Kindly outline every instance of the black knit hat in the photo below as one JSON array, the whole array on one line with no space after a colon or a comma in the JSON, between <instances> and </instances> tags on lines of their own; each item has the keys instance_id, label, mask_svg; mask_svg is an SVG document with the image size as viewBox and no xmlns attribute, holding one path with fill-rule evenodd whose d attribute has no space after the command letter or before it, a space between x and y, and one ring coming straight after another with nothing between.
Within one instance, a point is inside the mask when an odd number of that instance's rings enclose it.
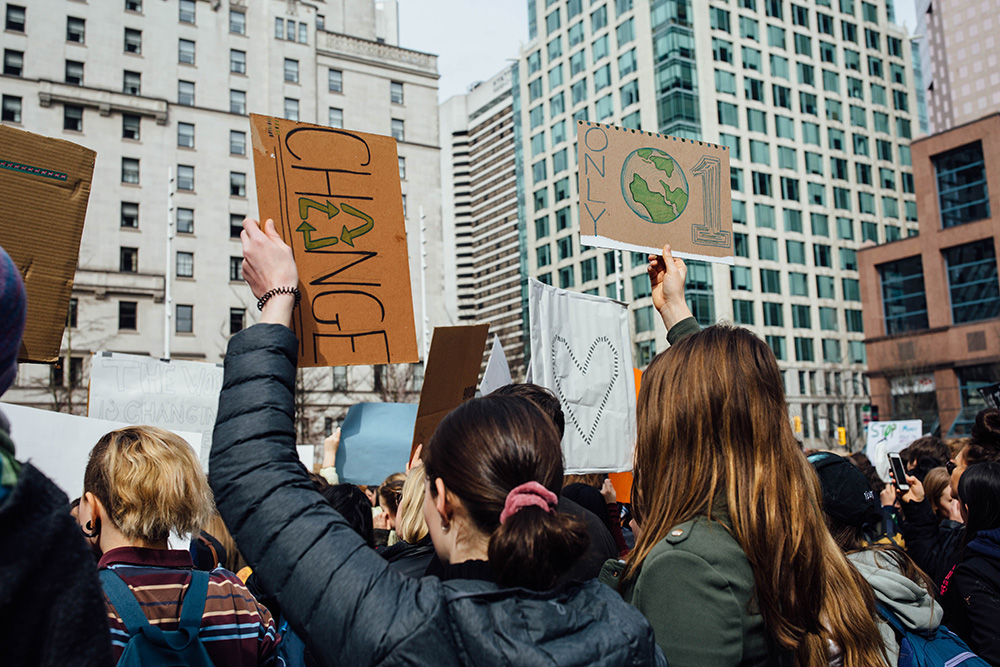
<instances>
[{"instance_id":1,"label":"black knit hat","mask_svg":"<svg viewBox=\"0 0 1000 667\"><path fill-rule=\"evenodd\" d=\"M828 452L821 452L810 455L808 459L814 468L820 480L822 491L823 510L833 518L848 525L862 527L875 524L880 520L878 502L869 482L863 473L847 459L836 454Z\"/></svg>"}]
</instances>

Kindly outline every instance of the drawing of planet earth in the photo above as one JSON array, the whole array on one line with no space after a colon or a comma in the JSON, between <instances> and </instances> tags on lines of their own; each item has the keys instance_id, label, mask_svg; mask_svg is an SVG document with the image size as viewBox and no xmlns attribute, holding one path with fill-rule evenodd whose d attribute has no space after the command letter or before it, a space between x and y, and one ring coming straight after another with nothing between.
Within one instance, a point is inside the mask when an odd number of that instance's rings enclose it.
<instances>
[{"instance_id":1,"label":"drawing of planet earth","mask_svg":"<svg viewBox=\"0 0 1000 667\"><path fill-rule=\"evenodd\" d=\"M629 154L623 165L621 175L621 190L626 203L640 218L658 224L670 223L681 215L687 205L689 193L688 183L685 175L675 160L668 153L656 148L641 148Z\"/></svg>"}]
</instances>

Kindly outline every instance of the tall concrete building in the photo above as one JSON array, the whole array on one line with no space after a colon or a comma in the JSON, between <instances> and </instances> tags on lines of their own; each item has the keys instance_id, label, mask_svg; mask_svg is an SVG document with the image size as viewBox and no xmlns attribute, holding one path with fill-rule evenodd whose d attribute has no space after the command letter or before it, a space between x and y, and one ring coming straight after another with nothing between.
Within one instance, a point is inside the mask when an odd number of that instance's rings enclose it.
<instances>
[{"instance_id":1,"label":"tall concrete building","mask_svg":"<svg viewBox=\"0 0 1000 667\"><path fill-rule=\"evenodd\" d=\"M253 323L257 315L254 298L241 279L240 221L257 213L247 114L253 112L397 137L417 330L447 322L443 297L436 56L398 47L397 5L394 0L263 1L133 0L97 3L35 0L5 3L5 30L0 37L3 51L2 122L94 148L98 156L64 344L64 369L24 365L11 400L40 407L85 409L88 355L101 350L219 362L230 335ZM301 377L301 435L315 440L361 398L412 399L421 379L420 368L352 368L308 372ZM421 286L427 294L427 313L421 312ZM417 229L417 211L423 211L422 230Z\"/></svg>"},{"instance_id":2,"label":"tall concrete building","mask_svg":"<svg viewBox=\"0 0 1000 667\"><path fill-rule=\"evenodd\" d=\"M520 241L519 237L512 81L514 68L508 67L488 80L474 84L467 94L452 96L440 106L442 157L442 213L445 240L454 238L455 250L445 256L445 289L455 294L458 322L467 324L489 323L492 333L499 336L512 372L516 376L524 370L524 322L522 313Z\"/></svg>"},{"instance_id":3,"label":"tall concrete building","mask_svg":"<svg viewBox=\"0 0 1000 667\"><path fill-rule=\"evenodd\" d=\"M665 333L652 308L645 271L646 258L580 246L575 145L576 120L598 121L725 145L730 149L736 259L733 268L689 261L688 298L696 317L705 325L726 319L751 328L769 342L781 366L799 437L809 446L831 445L839 427L846 427L849 447L861 446L861 407L868 402L857 252L861 243L894 241L915 231L916 211L909 145L916 117L912 56L904 30L890 22L891 3L848 0L613 0L585 3L581 0L528 0L529 42L522 51L515 88L524 211L522 232L528 274L560 287L621 298L631 303L635 363L641 367L666 346Z\"/></svg>"},{"instance_id":4,"label":"tall concrete building","mask_svg":"<svg viewBox=\"0 0 1000 667\"><path fill-rule=\"evenodd\" d=\"M917 0L917 31L920 47L922 79L928 118L928 131L932 134L942 132L980 118L1000 109L1000 39L997 34L1000 23L1000 0Z\"/></svg>"}]
</instances>

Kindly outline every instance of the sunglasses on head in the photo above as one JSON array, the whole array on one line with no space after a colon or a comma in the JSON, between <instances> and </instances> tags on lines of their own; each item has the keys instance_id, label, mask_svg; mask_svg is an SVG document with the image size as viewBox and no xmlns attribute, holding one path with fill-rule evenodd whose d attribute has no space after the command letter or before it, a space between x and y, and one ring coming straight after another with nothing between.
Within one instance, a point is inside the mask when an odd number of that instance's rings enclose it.
<instances>
[{"instance_id":1,"label":"sunglasses on head","mask_svg":"<svg viewBox=\"0 0 1000 667\"><path fill-rule=\"evenodd\" d=\"M946 463L946 468L949 475L951 475L957 467L957 464L951 461L950 461Z\"/></svg>"}]
</instances>

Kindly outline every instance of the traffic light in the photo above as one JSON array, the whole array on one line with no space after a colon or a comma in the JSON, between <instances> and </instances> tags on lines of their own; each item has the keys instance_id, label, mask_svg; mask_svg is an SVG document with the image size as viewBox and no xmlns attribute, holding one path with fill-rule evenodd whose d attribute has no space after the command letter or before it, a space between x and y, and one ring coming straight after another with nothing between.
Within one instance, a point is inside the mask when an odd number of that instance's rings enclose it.
<instances>
[{"instance_id":1,"label":"traffic light","mask_svg":"<svg viewBox=\"0 0 1000 667\"><path fill-rule=\"evenodd\" d=\"M793 416L794 432L796 434L802 434L802 418L799 416Z\"/></svg>"},{"instance_id":2,"label":"traffic light","mask_svg":"<svg viewBox=\"0 0 1000 667\"><path fill-rule=\"evenodd\" d=\"M837 427L837 441L840 446L846 446L847 442L846 429L845 427Z\"/></svg>"}]
</instances>

